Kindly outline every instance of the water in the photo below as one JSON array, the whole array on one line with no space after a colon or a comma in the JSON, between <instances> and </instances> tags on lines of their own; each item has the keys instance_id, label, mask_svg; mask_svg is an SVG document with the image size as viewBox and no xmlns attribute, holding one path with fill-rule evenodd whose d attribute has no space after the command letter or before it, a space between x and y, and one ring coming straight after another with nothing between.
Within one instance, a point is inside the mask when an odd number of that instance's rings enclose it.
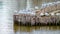
<instances>
[{"instance_id":1,"label":"water","mask_svg":"<svg viewBox=\"0 0 60 34\"><path fill-rule=\"evenodd\" d=\"M15 33L18 34L60 34L60 26L34 26L30 27L26 26L16 26L15 24Z\"/></svg>"}]
</instances>

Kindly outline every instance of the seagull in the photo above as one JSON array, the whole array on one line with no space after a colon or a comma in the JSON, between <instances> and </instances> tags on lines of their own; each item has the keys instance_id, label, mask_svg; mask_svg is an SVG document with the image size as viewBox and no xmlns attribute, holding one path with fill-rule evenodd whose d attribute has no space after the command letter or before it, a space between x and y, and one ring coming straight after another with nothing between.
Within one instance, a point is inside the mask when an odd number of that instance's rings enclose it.
<instances>
[{"instance_id":1,"label":"seagull","mask_svg":"<svg viewBox=\"0 0 60 34\"><path fill-rule=\"evenodd\" d=\"M41 13L40 16L44 16L44 13Z\"/></svg>"},{"instance_id":2,"label":"seagull","mask_svg":"<svg viewBox=\"0 0 60 34\"><path fill-rule=\"evenodd\" d=\"M49 14L47 13L45 13L45 16L49 16Z\"/></svg>"},{"instance_id":3,"label":"seagull","mask_svg":"<svg viewBox=\"0 0 60 34\"><path fill-rule=\"evenodd\" d=\"M56 14L52 13L50 14L53 16Z\"/></svg>"}]
</instances>

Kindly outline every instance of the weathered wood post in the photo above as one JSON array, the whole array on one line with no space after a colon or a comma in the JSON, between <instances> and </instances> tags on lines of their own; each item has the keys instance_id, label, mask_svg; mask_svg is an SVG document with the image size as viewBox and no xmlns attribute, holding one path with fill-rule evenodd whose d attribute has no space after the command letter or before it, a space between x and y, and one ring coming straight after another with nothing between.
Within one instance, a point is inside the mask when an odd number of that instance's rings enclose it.
<instances>
[{"instance_id":1,"label":"weathered wood post","mask_svg":"<svg viewBox=\"0 0 60 34\"><path fill-rule=\"evenodd\" d=\"M14 10L16 10L17 6L16 8L17 4L16 0L2 0L3 7L0 11L0 34L14 34L14 29L13 31L14 27L13 29L14 22L13 24L13 18Z\"/></svg>"}]
</instances>

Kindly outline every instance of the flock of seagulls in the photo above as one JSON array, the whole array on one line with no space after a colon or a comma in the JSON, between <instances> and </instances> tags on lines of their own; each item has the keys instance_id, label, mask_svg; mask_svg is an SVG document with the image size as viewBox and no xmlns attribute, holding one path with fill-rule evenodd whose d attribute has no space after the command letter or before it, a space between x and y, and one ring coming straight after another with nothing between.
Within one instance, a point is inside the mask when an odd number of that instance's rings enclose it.
<instances>
[{"instance_id":1,"label":"flock of seagulls","mask_svg":"<svg viewBox=\"0 0 60 34\"><path fill-rule=\"evenodd\" d=\"M60 1L55 2L45 3L42 4L41 8L45 8L47 6L52 6L60 3Z\"/></svg>"},{"instance_id":2,"label":"flock of seagulls","mask_svg":"<svg viewBox=\"0 0 60 34\"><path fill-rule=\"evenodd\" d=\"M32 15L36 15L35 11L33 10L26 10L28 11L24 10L23 11L19 11L18 14L27 14L28 16L28 14ZM44 14L43 12L39 14L41 15L39 16L45 16L43 15L47 16L51 16L49 15L54 16L56 16L54 15L59 16L60 16L60 13L49 13L45 12Z\"/></svg>"},{"instance_id":3,"label":"flock of seagulls","mask_svg":"<svg viewBox=\"0 0 60 34\"><path fill-rule=\"evenodd\" d=\"M35 13L36 9L38 10L39 9L36 5L35 9L29 8L31 9L24 9L17 12L17 14L25 14L36 15L36 11ZM47 7L45 6L55 5L59 3L60 3L60 1L56 1L58 2L54 2L46 3L42 4L41 9ZM39 14L41 15L39 16L43 16L43 15L47 16L52 15L50 16L56 15L60 15L60 13L56 13L52 12L54 13L49 13L45 12L44 14L43 12ZM60 10L59 9L59 11L60 11ZM56 10L56 12L57 12L57 11Z\"/></svg>"}]
</instances>

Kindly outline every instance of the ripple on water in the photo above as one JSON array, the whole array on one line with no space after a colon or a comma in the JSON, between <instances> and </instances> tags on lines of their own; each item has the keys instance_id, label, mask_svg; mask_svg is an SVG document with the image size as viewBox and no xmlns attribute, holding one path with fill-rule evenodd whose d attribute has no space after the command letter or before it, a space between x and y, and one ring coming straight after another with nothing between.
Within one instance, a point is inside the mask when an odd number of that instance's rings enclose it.
<instances>
[{"instance_id":1,"label":"ripple on water","mask_svg":"<svg viewBox=\"0 0 60 34\"><path fill-rule=\"evenodd\" d=\"M60 34L60 26L35 26L31 27L23 26L17 26L15 27L16 29L15 28L16 32L15 30L16 34Z\"/></svg>"}]
</instances>

